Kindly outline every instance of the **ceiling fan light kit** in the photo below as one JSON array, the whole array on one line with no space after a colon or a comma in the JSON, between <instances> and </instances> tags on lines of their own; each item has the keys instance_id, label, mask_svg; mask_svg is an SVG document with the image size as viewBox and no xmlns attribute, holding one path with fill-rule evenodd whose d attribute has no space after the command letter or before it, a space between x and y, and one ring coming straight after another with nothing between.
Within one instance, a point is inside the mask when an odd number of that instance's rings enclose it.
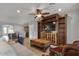
<instances>
[{"instance_id":1,"label":"ceiling fan light kit","mask_svg":"<svg viewBox=\"0 0 79 59\"><path fill-rule=\"evenodd\" d=\"M39 14L35 16L40 17L43 15Z\"/></svg>"},{"instance_id":2,"label":"ceiling fan light kit","mask_svg":"<svg viewBox=\"0 0 79 59\"><path fill-rule=\"evenodd\" d=\"M40 21L44 18L40 17L37 17L36 16L35 21Z\"/></svg>"}]
</instances>

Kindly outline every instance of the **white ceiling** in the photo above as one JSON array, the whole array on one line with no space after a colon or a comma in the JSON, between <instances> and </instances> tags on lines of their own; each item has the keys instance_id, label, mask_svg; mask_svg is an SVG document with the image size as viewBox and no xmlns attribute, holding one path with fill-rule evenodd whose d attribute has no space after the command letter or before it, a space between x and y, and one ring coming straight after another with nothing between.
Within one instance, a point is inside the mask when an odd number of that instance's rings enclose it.
<instances>
[{"instance_id":1,"label":"white ceiling","mask_svg":"<svg viewBox=\"0 0 79 59\"><path fill-rule=\"evenodd\" d=\"M79 9L79 4L75 3L76 4L72 3L62 3L64 4L60 3L54 3L56 4L51 3L53 4L42 3L44 4L40 3L42 4L38 3L3 3L5 4L1 3L0 4L0 24L14 24L19 25L17 24L21 25L29 22L33 22L34 20L34 16L30 15L27 14L34 12L35 12L35 9L39 8L43 9L43 12L47 11L51 13L52 14L56 13L60 13L58 10L59 8L63 10L60 12L65 13L76 11L78 11ZM22 11L19 13L17 13L17 9L18 10Z\"/></svg>"}]
</instances>

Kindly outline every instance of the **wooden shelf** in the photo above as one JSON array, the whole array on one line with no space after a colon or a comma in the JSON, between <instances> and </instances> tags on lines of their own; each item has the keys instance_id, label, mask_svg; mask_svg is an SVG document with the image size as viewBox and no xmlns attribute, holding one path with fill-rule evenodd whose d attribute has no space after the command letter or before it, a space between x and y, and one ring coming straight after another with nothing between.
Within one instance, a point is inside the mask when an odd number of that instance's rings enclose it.
<instances>
[{"instance_id":1,"label":"wooden shelf","mask_svg":"<svg viewBox=\"0 0 79 59\"><path fill-rule=\"evenodd\" d=\"M66 15L62 17L58 14L55 14L51 15L44 17L44 19L38 23L38 38L41 38L41 33L43 30L43 28L46 23L53 22L53 21L58 23L57 24L56 26L58 27L57 30L58 30L57 35L57 44L66 44L66 39L67 33L66 35L67 31L67 24L66 26L67 22L66 24L67 19L66 21L67 16L68 15ZM43 38L46 38L46 35L42 35ZM48 38L51 42L53 40L50 40L50 36L51 37L50 35Z\"/></svg>"}]
</instances>

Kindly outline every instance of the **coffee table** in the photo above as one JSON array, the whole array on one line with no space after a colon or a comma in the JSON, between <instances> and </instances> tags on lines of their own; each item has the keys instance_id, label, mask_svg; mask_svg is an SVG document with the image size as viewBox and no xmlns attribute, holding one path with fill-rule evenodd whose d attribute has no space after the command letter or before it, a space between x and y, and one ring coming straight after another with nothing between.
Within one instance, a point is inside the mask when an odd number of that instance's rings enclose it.
<instances>
[{"instance_id":1,"label":"coffee table","mask_svg":"<svg viewBox=\"0 0 79 59\"><path fill-rule=\"evenodd\" d=\"M50 43L50 42L44 39L32 39L34 40L30 40L30 45L32 46L36 46L43 49L43 51L47 51L45 50L49 47Z\"/></svg>"}]
</instances>

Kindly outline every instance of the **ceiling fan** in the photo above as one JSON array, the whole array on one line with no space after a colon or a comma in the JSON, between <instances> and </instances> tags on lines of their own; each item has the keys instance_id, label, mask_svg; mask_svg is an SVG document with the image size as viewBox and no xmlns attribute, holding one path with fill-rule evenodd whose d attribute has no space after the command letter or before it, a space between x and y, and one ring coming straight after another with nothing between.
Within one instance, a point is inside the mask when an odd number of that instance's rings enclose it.
<instances>
[{"instance_id":1,"label":"ceiling fan","mask_svg":"<svg viewBox=\"0 0 79 59\"><path fill-rule=\"evenodd\" d=\"M48 9L54 5L56 4L54 3L49 3L42 8L42 5L41 4L37 5L37 7L33 9L35 10L34 13L30 13L27 15L34 15L36 17L33 17L37 20L41 20L40 19L42 20L44 17L45 16L50 14L50 12L44 12L44 10Z\"/></svg>"},{"instance_id":2,"label":"ceiling fan","mask_svg":"<svg viewBox=\"0 0 79 59\"><path fill-rule=\"evenodd\" d=\"M44 10L40 9L36 9L35 12L36 13L29 13L29 15L35 15L34 19L35 18L36 19L38 17L44 17L44 15L47 15L51 13L47 12L41 12Z\"/></svg>"}]
</instances>

